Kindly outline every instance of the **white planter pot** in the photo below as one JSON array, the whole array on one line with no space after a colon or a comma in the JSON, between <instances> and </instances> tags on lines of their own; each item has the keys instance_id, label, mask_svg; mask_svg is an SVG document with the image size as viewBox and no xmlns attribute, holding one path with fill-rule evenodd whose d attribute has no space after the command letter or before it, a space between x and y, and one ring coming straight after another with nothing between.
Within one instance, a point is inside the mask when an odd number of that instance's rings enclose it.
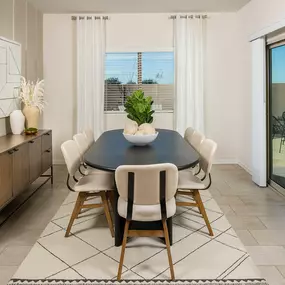
<instances>
[{"instance_id":1,"label":"white planter pot","mask_svg":"<svg viewBox=\"0 0 285 285\"><path fill-rule=\"evenodd\" d=\"M21 110L14 110L10 115L10 123L11 129L13 134L21 134L24 130L25 122L25 118Z\"/></svg>"}]
</instances>

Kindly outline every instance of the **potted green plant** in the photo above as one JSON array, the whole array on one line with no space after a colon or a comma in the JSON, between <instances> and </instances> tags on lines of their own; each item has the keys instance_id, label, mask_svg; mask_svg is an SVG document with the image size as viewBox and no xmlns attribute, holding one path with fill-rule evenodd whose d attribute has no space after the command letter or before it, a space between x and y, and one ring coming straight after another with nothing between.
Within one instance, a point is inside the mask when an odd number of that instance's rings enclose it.
<instances>
[{"instance_id":1,"label":"potted green plant","mask_svg":"<svg viewBox=\"0 0 285 285\"><path fill-rule=\"evenodd\" d=\"M125 108L125 112L127 113L127 117L132 120L136 122L137 122L138 126L139 126L145 123L151 124L153 121L153 115L155 111L153 109L152 111L152 106L153 102L152 97L148 96L144 96L144 92L141 90L135 90L132 95L128 96L124 106Z\"/></svg>"},{"instance_id":2,"label":"potted green plant","mask_svg":"<svg viewBox=\"0 0 285 285\"><path fill-rule=\"evenodd\" d=\"M144 92L141 90L135 90L132 95L128 96L124 106L128 117L131 121L126 124L123 134L128 141L135 145L141 146L146 145L155 140L158 134L155 129L151 124L153 121L153 115L155 111L152 108L153 101L151 96L144 96Z\"/></svg>"}]
</instances>

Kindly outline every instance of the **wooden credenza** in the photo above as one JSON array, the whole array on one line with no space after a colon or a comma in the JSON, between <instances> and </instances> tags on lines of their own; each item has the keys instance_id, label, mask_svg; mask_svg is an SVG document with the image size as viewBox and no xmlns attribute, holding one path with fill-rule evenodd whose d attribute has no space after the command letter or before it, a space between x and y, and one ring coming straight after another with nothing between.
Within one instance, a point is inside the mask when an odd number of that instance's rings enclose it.
<instances>
[{"instance_id":1,"label":"wooden credenza","mask_svg":"<svg viewBox=\"0 0 285 285\"><path fill-rule=\"evenodd\" d=\"M0 210L24 190L39 177L47 177L53 183L52 151L52 130L41 130L35 135L14 135L10 134L0 137ZM45 174L50 168L50 173L45 175Z\"/></svg>"}]
</instances>

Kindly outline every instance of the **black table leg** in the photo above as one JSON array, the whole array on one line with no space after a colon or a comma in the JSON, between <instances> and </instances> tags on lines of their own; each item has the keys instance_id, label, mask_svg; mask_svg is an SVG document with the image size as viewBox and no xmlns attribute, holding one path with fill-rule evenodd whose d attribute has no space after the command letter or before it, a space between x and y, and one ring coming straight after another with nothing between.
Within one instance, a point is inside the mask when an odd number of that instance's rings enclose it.
<instances>
[{"instance_id":1,"label":"black table leg","mask_svg":"<svg viewBox=\"0 0 285 285\"><path fill-rule=\"evenodd\" d=\"M115 231L115 246L118 247L122 245L122 242L124 233L125 219L121 217L118 213L117 207L118 201L119 196L117 191L114 191L114 204L115 204L113 208L114 210Z\"/></svg>"}]
</instances>

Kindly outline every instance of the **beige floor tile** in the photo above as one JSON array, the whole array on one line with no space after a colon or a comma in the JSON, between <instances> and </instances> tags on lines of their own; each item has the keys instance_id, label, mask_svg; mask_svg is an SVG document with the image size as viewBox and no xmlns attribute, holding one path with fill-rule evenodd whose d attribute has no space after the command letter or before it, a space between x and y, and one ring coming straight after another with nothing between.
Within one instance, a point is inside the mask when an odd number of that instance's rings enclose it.
<instances>
[{"instance_id":1,"label":"beige floor tile","mask_svg":"<svg viewBox=\"0 0 285 285\"><path fill-rule=\"evenodd\" d=\"M73 267L78 273L88 279L112 279L117 276L117 272L119 263L101 253L74 266ZM123 267L123 272L127 271L126 267Z\"/></svg>"},{"instance_id":2,"label":"beige floor tile","mask_svg":"<svg viewBox=\"0 0 285 285\"><path fill-rule=\"evenodd\" d=\"M210 200L204 203L204 208L205 206L206 210L209 210L214 211L218 213L222 213L223 215L223 213L220 208L216 201L213 199Z\"/></svg>"},{"instance_id":3,"label":"beige floor tile","mask_svg":"<svg viewBox=\"0 0 285 285\"><path fill-rule=\"evenodd\" d=\"M22 262L26 256L30 251L32 247L33 246L7 246L4 250L0 255L0 266L19 266Z\"/></svg>"},{"instance_id":4,"label":"beige floor tile","mask_svg":"<svg viewBox=\"0 0 285 285\"><path fill-rule=\"evenodd\" d=\"M285 265L285 248L281 246L246 246L246 248L253 260L256 265L275 265L273 266L281 265Z\"/></svg>"},{"instance_id":5,"label":"beige floor tile","mask_svg":"<svg viewBox=\"0 0 285 285\"><path fill-rule=\"evenodd\" d=\"M285 280L281 273L280 273L276 267L272 266L259 266L259 269L263 278L265 278L270 285L280 285L285 284Z\"/></svg>"},{"instance_id":6,"label":"beige floor tile","mask_svg":"<svg viewBox=\"0 0 285 285\"><path fill-rule=\"evenodd\" d=\"M98 253L98 250L97 250L88 244L82 241L76 237L72 235L66 238L64 236L64 231L61 231L39 239L39 243L45 248L60 259L69 265L73 265L86 259Z\"/></svg>"},{"instance_id":7,"label":"beige floor tile","mask_svg":"<svg viewBox=\"0 0 285 285\"><path fill-rule=\"evenodd\" d=\"M229 205L219 205L220 208L223 213L227 216L236 216L236 214Z\"/></svg>"},{"instance_id":8,"label":"beige floor tile","mask_svg":"<svg viewBox=\"0 0 285 285\"><path fill-rule=\"evenodd\" d=\"M32 249L15 274L13 278L34 279L38 279L45 278L51 275L68 268L68 266L45 249L40 245L36 244ZM30 265L33 264L33 266Z\"/></svg>"},{"instance_id":9,"label":"beige floor tile","mask_svg":"<svg viewBox=\"0 0 285 285\"><path fill-rule=\"evenodd\" d=\"M233 227L234 229L239 230L259 230L266 229L266 228L262 222L256 217L250 216L227 216L227 218L230 223Z\"/></svg>"},{"instance_id":10,"label":"beige floor tile","mask_svg":"<svg viewBox=\"0 0 285 285\"><path fill-rule=\"evenodd\" d=\"M220 231L225 231L231 228L231 224L230 224L225 216L223 216L211 223L212 228L215 229L216 229Z\"/></svg>"},{"instance_id":11,"label":"beige floor tile","mask_svg":"<svg viewBox=\"0 0 285 285\"><path fill-rule=\"evenodd\" d=\"M285 217L267 216L262 216L258 218L260 219L260 221L265 225L267 229L276 230L285 230Z\"/></svg>"},{"instance_id":12,"label":"beige floor tile","mask_svg":"<svg viewBox=\"0 0 285 285\"><path fill-rule=\"evenodd\" d=\"M285 208L284 206L266 205L248 205L244 206L240 205L231 205L232 208L237 215L242 216L278 216L276 217L281 216L281 217L285 216Z\"/></svg>"},{"instance_id":13,"label":"beige floor tile","mask_svg":"<svg viewBox=\"0 0 285 285\"><path fill-rule=\"evenodd\" d=\"M216 197L215 198L215 199L219 206L222 205L244 205L243 201L238 197L234 196L218 196Z\"/></svg>"},{"instance_id":14,"label":"beige floor tile","mask_svg":"<svg viewBox=\"0 0 285 285\"><path fill-rule=\"evenodd\" d=\"M251 235L250 231L246 230L236 230L236 232L239 238L245 246L251 246L258 245L258 243L255 238Z\"/></svg>"},{"instance_id":15,"label":"beige floor tile","mask_svg":"<svg viewBox=\"0 0 285 285\"><path fill-rule=\"evenodd\" d=\"M252 230L250 231L252 235L257 241L260 245L285 245L285 230Z\"/></svg>"},{"instance_id":16,"label":"beige floor tile","mask_svg":"<svg viewBox=\"0 0 285 285\"><path fill-rule=\"evenodd\" d=\"M0 285L7 285L7 284L11 278L12 278L16 271L18 267L19 266L0 266Z\"/></svg>"}]
</instances>

